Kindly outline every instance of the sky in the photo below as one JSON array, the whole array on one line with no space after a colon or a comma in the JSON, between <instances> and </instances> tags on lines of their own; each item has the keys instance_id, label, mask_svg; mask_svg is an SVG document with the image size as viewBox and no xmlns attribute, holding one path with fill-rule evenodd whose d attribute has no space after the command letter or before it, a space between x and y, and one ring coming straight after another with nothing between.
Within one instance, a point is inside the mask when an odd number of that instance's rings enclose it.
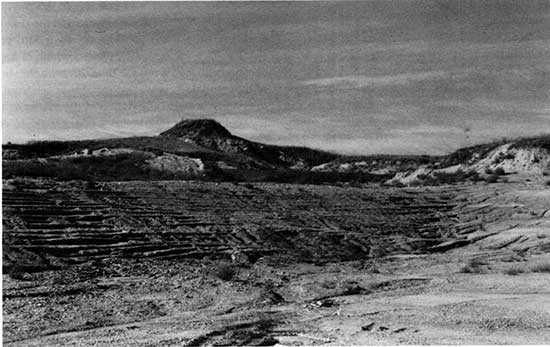
<instances>
[{"instance_id":1,"label":"sky","mask_svg":"<svg viewBox=\"0 0 550 347\"><path fill-rule=\"evenodd\" d=\"M155 135L186 118L215 118L237 136L264 143L305 146L348 154L443 154L464 146L506 137L527 136L550 133L550 1L404 1L318 2L68 2L2 3L2 141L61 140Z\"/></svg>"}]
</instances>

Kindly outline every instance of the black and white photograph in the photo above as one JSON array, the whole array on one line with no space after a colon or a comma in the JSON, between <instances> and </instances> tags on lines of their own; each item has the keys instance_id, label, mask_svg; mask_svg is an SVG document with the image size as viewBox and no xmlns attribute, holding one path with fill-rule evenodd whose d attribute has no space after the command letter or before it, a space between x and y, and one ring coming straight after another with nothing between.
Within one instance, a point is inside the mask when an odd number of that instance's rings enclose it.
<instances>
[{"instance_id":1,"label":"black and white photograph","mask_svg":"<svg viewBox=\"0 0 550 347\"><path fill-rule=\"evenodd\" d=\"M550 345L550 0L369 0L361 1L1 1L2 242L2 345L12 347L344 346L451 345Z\"/></svg>"}]
</instances>

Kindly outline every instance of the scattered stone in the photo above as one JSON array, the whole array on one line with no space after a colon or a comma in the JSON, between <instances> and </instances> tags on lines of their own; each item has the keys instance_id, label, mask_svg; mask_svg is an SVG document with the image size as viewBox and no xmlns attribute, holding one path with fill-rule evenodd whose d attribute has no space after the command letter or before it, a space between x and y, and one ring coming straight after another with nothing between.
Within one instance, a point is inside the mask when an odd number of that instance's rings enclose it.
<instances>
[{"instance_id":1,"label":"scattered stone","mask_svg":"<svg viewBox=\"0 0 550 347\"><path fill-rule=\"evenodd\" d=\"M238 250L236 250L231 253L231 259L234 264L240 265L244 265L249 264L249 259L247 255L245 253Z\"/></svg>"},{"instance_id":2,"label":"scattered stone","mask_svg":"<svg viewBox=\"0 0 550 347\"><path fill-rule=\"evenodd\" d=\"M279 304L285 302L285 300L280 294L276 292L271 288L267 288L262 291L262 292L258 301L259 303L264 304L274 305Z\"/></svg>"},{"instance_id":3,"label":"scattered stone","mask_svg":"<svg viewBox=\"0 0 550 347\"><path fill-rule=\"evenodd\" d=\"M331 299L324 299L315 302L315 306L320 307L331 307L336 305L335 301Z\"/></svg>"}]
</instances>

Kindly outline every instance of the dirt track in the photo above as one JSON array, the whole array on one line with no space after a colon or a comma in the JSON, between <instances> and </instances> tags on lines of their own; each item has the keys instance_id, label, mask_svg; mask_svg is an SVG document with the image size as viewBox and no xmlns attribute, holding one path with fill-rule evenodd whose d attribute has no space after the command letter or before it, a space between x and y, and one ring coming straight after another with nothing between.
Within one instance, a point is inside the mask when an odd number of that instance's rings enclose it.
<instances>
[{"instance_id":1,"label":"dirt track","mask_svg":"<svg viewBox=\"0 0 550 347\"><path fill-rule=\"evenodd\" d=\"M113 183L91 188L81 181L59 185L50 181L4 182L4 264L23 262L44 266L46 271L21 273L18 280L4 275L4 340L14 346L74 345L167 346L222 344L363 344L548 343L550 339L550 305L548 285L550 273L528 271L535 264L550 263L550 191L537 182L406 189L379 187L364 188L262 184L242 185L197 182ZM224 281L214 275L234 252L248 255L253 264L229 266L237 271L233 279ZM463 266L471 259L479 259L474 273L464 273ZM514 276L502 273L513 266L527 271Z\"/></svg>"}]
</instances>

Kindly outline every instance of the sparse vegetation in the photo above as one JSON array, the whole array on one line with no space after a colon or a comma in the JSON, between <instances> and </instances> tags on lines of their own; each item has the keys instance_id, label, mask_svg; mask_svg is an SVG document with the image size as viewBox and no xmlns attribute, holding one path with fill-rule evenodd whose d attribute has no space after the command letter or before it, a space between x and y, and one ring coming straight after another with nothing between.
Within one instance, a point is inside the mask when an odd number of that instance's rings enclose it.
<instances>
[{"instance_id":1,"label":"sparse vegetation","mask_svg":"<svg viewBox=\"0 0 550 347\"><path fill-rule=\"evenodd\" d=\"M373 260L368 264L366 264L364 268L370 273L374 274L378 274L381 273L380 268L377 262L378 261Z\"/></svg>"},{"instance_id":2,"label":"sparse vegetation","mask_svg":"<svg viewBox=\"0 0 550 347\"><path fill-rule=\"evenodd\" d=\"M175 138L163 137L157 136L155 137L137 137L106 139L71 141L33 141L26 144L17 144L3 145L2 149L16 150L20 153L21 159L41 158L58 155L66 155L81 151L86 149L91 151L103 148L129 148L137 150L153 152L159 154L165 152L176 153L200 153L206 155L211 152L207 150L189 143L181 141Z\"/></svg>"},{"instance_id":3,"label":"sparse vegetation","mask_svg":"<svg viewBox=\"0 0 550 347\"><path fill-rule=\"evenodd\" d=\"M487 235L492 229L492 218L513 210L508 203L514 196L496 196L502 191L512 191L515 187L502 185L486 190L485 185L459 187L468 204L474 205L483 199L491 206L482 212L452 208L451 212L467 218L447 223L448 206L456 204L456 200L445 201L440 197L453 197L453 187L403 190L374 187L362 189L241 183L237 185L198 182L128 183L119 184L99 183L102 192L85 191L95 182L58 182L23 179L8 181L10 188L6 193L14 207L21 203L20 196L27 197L26 213L20 208L7 210L12 218L22 216L32 222L36 220L33 203L45 203L35 196L47 199L52 212L52 224L64 224L64 212L75 222L88 218L99 219L113 212L110 206L116 203L120 224L109 226L117 238L99 233L92 235L95 244L103 244L114 251L105 255L105 269L96 264L60 271L55 278L48 272L14 274L23 279L33 279L33 283L10 281L10 308L17 306L24 314L35 312L35 307L23 308L27 293L38 293L34 285L46 277L42 291L48 290L47 320L33 320L27 325L66 326L74 320L76 329L85 329L160 316L178 314L189 307L200 307L201 319L211 319L211 314L219 314L224 319L243 319L243 312L265 310L271 312L275 305L297 308L297 316L305 312L294 302L304 303L305 311L311 313L312 308L328 311L330 305L347 308L344 300L309 302L310 297L340 295L368 295L371 291L378 297L409 295L420 290L431 295L438 282L432 281L451 262L465 274L444 274L455 286L445 286L453 291L448 295L463 297L465 287L482 283L488 297L495 291L490 281L530 272L530 267L503 269L513 264L504 265L499 276L475 275L490 271L478 257L456 264L459 252L425 255L426 247L458 237L453 226L486 213L478 222L487 223ZM237 235L231 242L241 242L261 255L292 256L288 263L270 267L265 260L253 262L249 269L226 260L215 263L209 259L191 263L189 271L183 271L175 265L194 250L187 247L173 248L174 239L187 244L187 232L203 236L198 246L215 253L227 247L227 234ZM98 285L90 290L106 288L115 293L129 293L134 283L145 280L148 286L140 287L139 301L129 298L111 312L112 300L102 305L100 296L88 295L89 276L96 276ZM149 212L153 217L141 220L151 236L139 240L134 233L118 232L126 227L128 212L118 207L122 199L131 207L133 216ZM79 240L80 231L70 229L66 231L75 247L64 251L63 256L71 257L92 244L88 235ZM10 230L10 236L20 244L22 239L35 249L46 236L38 230L35 238L27 240L21 230ZM136 253L127 253L134 263L130 267L110 261L123 244ZM158 270L144 275L143 269L158 263L131 255L147 253L151 257L164 257L168 253L179 258L159 261ZM368 261L367 266L356 272L340 270L340 259ZM365 249L379 247L391 254L380 265L383 276L378 275L377 259L383 252L372 252L373 259L367 259ZM535 288L547 274L532 275L508 278L497 290L511 283L516 287L523 277L536 279ZM79 278L77 301L69 315L61 312L72 305L73 294L66 294L74 285L73 278ZM322 225L315 219L336 227L334 232L324 233L308 227ZM143 299L142 290L154 290L155 301ZM433 225L434 220L441 224L438 228L419 231L424 225ZM493 195L469 197L468 193L482 191ZM292 248L311 250L312 255L303 256ZM217 222L216 227L203 227L200 222ZM322 281L334 274L336 285ZM358 238L357 230L370 232L364 238ZM82 196L86 197L86 208L78 207ZM202 219L205 209L212 212L210 219ZM20 193L28 191L41 191L29 197ZM160 251L148 248L151 239ZM84 306L93 299L100 304ZM178 228L172 233L165 232L166 228ZM463 314L459 319L471 326ZM347 220L348 215L354 217L351 226ZM69 202L60 206L55 205L55 201ZM464 222L466 233L472 227ZM483 259L494 256L479 253ZM217 303L232 298L221 306ZM300 261L308 264L292 266ZM325 263L315 262L318 256ZM234 213L237 208L246 213ZM352 248L357 243L357 254ZM545 236L544 229L537 234ZM224 224L231 217L231 224Z\"/></svg>"},{"instance_id":4,"label":"sparse vegetation","mask_svg":"<svg viewBox=\"0 0 550 347\"><path fill-rule=\"evenodd\" d=\"M412 186L434 186L446 184L453 184L468 181L476 182L481 180L480 176L475 170L465 171L460 169L454 172L446 172L436 171L430 175L422 174L418 175L416 180L413 181L409 184Z\"/></svg>"},{"instance_id":5,"label":"sparse vegetation","mask_svg":"<svg viewBox=\"0 0 550 347\"><path fill-rule=\"evenodd\" d=\"M356 184L375 182L382 182L390 178L392 175L379 175L361 172L350 172L346 173L330 171L331 172L317 172L305 170L291 170L287 169L265 170L224 170L217 168L208 171L206 174L209 178L215 181L234 182L266 182L283 183L306 184L332 184L340 182L348 182Z\"/></svg>"},{"instance_id":6,"label":"sparse vegetation","mask_svg":"<svg viewBox=\"0 0 550 347\"><path fill-rule=\"evenodd\" d=\"M12 266L11 267L8 272L9 277L16 280L24 280L28 279L27 277L28 273L23 266L21 266L17 264L16 264Z\"/></svg>"},{"instance_id":7,"label":"sparse vegetation","mask_svg":"<svg viewBox=\"0 0 550 347\"><path fill-rule=\"evenodd\" d=\"M510 148L530 148L535 147L544 149L550 151L550 135L542 135L534 137L526 138L522 138L516 139Z\"/></svg>"},{"instance_id":8,"label":"sparse vegetation","mask_svg":"<svg viewBox=\"0 0 550 347\"><path fill-rule=\"evenodd\" d=\"M217 266L214 271L214 276L224 281L229 281L233 279L237 273L234 266L230 264L226 263L222 263Z\"/></svg>"},{"instance_id":9,"label":"sparse vegetation","mask_svg":"<svg viewBox=\"0 0 550 347\"><path fill-rule=\"evenodd\" d=\"M536 264L530 267L530 269L532 272L536 272L540 273L544 272L545 273L550 273L550 262L546 262L548 263L542 263Z\"/></svg>"},{"instance_id":10,"label":"sparse vegetation","mask_svg":"<svg viewBox=\"0 0 550 347\"><path fill-rule=\"evenodd\" d=\"M505 274L510 275L516 275L522 273L528 272L543 273L550 273L550 262L545 262L547 263L540 263L534 264L528 267L527 269L522 267L514 266L509 268L504 271Z\"/></svg>"},{"instance_id":11,"label":"sparse vegetation","mask_svg":"<svg viewBox=\"0 0 550 347\"><path fill-rule=\"evenodd\" d=\"M485 262L478 258L472 258L468 260L468 261L460 270L460 272L465 273L480 273L483 271L482 266L486 264Z\"/></svg>"},{"instance_id":12,"label":"sparse vegetation","mask_svg":"<svg viewBox=\"0 0 550 347\"><path fill-rule=\"evenodd\" d=\"M468 178L470 181L475 182L483 181L483 179L479 173L475 171L472 171L470 176Z\"/></svg>"},{"instance_id":13,"label":"sparse vegetation","mask_svg":"<svg viewBox=\"0 0 550 347\"><path fill-rule=\"evenodd\" d=\"M503 155L503 159L506 160L511 160L515 159L515 154L511 152L507 152L507 153Z\"/></svg>"},{"instance_id":14,"label":"sparse vegetation","mask_svg":"<svg viewBox=\"0 0 550 347\"><path fill-rule=\"evenodd\" d=\"M97 184L94 178L90 174L90 176L87 180L86 184L86 188L92 190L97 188Z\"/></svg>"},{"instance_id":15,"label":"sparse vegetation","mask_svg":"<svg viewBox=\"0 0 550 347\"><path fill-rule=\"evenodd\" d=\"M507 174L506 173L505 170L501 167L499 167L495 169L494 174L498 176L502 176Z\"/></svg>"},{"instance_id":16,"label":"sparse vegetation","mask_svg":"<svg viewBox=\"0 0 550 347\"><path fill-rule=\"evenodd\" d=\"M492 174L488 176L485 179L485 181L488 183L494 183L498 182L499 178L499 176L495 174Z\"/></svg>"},{"instance_id":17,"label":"sparse vegetation","mask_svg":"<svg viewBox=\"0 0 550 347\"><path fill-rule=\"evenodd\" d=\"M448 155L444 156L440 162L440 167L446 167L455 165L468 163L477 157L480 158L486 156L490 152L499 146L504 144L508 141L502 138L502 140L484 144L476 145L460 149Z\"/></svg>"},{"instance_id":18,"label":"sparse vegetation","mask_svg":"<svg viewBox=\"0 0 550 347\"><path fill-rule=\"evenodd\" d=\"M397 188L403 188L407 186L403 183L399 181L396 181L391 184L391 185Z\"/></svg>"},{"instance_id":19,"label":"sparse vegetation","mask_svg":"<svg viewBox=\"0 0 550 347\"><path fill-rule=\"evenodd\" d=\"M195 176L183 173L175 173L154 169L145 164L145 160L150 157L142 152L135 152L133 153L124 153L107 156L94 156L78 157L62 159L51 159L40 161L35 159L25 160L5 161L3 165L3 174L5 178L26 177L41 177L52 178L64 181L73 180L83 180L87 181L91 184L95 185L96 180L106 181L117 180L147 180L170 179L185 179L194 178Z\"/></svg>"},{"instance_id":20,"label":"sparse vegetation","mask_svg":"<svg viewBox=\"0 0 550 347\"><path fill-rule=\"evenodd\" d=\"M245 183L244 186L245 187L249 189L255 189L255 186L253 184L249 183Z\"/></svg>"},{"instance_id":21,"label":"sparse vegetation","mask_svg":"<svg viewBox=\"0 0 550 347\"><path fill-rule=\"evenodd\" d=\"M511 267L505 270L504 273L508 275L517 275L525 272L525 269L522 268L517 266L513 266L515 267Z\"/></svg>"},{"instance_id":22,"label":"sparse vegetation","mask_svg":"<svg viewBox=\"0 0 550 347\"><path fill-rule=\"evenodd\" d=\"M337 184L341 182L359 187L365 183L380 183L389 180L395 173L417 169L421 164L433 170L459 164L471 164L508 140L504 140L464 148L445 156L409 155L391 155L347 156L303 147L289 146L278 146L258 143L234 136L215 120L187 120L181 122L162 136L72 141L41 141L24 144L7 144L3 146L10 159L4 162L4 177L49 177L61 180L73 180L78 179L104 181L117 180L199 179L232 182L269 182L303 184ZM144 156L160 155L166 152L201 159L206 165L206 174L200 177L185 174L154 170L143 164ZM492 170L488 168L485 173L489 176L482 178L476 171L436 172L429 175L419 175L417 180L409 184L413 186L451 184L467 181L476 182L482 180L492 183L499 181L498 177L506 174L502 168ZM104 149L129 148L138 152L111 156L79 156L64 159L52 157ZM550 149L550 136L514 140L514 147L536 146ZM327 162L331 171L311 172L309 168ZM339 165L362 162L358 167L351 166L351 172L338 172ZM392 167L393 173L375 175L366 172ZM509 152L496 157L497 162L515 157L513 153ZM219 146L219 140L234 149L226 151ZM217 162L227 163L228 169L219 169ZM191 137L191 141L181 141L180 136ZM305 168L301 170L288 169L293 166Z\"/></svg>"}]
</instances>

